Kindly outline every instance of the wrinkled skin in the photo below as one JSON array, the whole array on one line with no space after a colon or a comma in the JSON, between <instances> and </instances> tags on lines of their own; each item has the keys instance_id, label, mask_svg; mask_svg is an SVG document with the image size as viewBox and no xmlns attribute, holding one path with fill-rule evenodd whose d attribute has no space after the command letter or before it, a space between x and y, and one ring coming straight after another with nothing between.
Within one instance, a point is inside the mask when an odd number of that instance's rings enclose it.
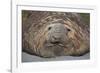
<instances>
[{"instance_id":1,"label":"wrinkled skin","mask_svg":"<svg viewBox=\"0 0 100 73\"><path fill-rule=\"evenodd\" d=\"M24 30L23 33L23 51L28 52L30 54L39 56L44 57L48 57L65 56L69 55L74 56L79 56L83 55L88 52L89 52L89 35L88 28L81 26L82 24L78 22L75 17L76 17L75 15L80 19L80 17L77 13L75 14L70 14L70 13L67 15L75 16L74 18L75 18L75 21L71 20L68 16L64 14L66 13L61 13L63 14L57 14L58 15L54 14L50 14L50 17L45 15L45 16L43 17L47 19L41 20L44 18L40 18L40 21L37 19L39 21L36 25L34 24L29 25L31 26L27 31L28 32L24 32L25 31L27 30ZM49 12L46 13L49 14ZM58 16L60 17L56 17ZM43 12L42 13L43 15ZM50 19L51 18L53 19Z\"/></svg>"}]
</instances>

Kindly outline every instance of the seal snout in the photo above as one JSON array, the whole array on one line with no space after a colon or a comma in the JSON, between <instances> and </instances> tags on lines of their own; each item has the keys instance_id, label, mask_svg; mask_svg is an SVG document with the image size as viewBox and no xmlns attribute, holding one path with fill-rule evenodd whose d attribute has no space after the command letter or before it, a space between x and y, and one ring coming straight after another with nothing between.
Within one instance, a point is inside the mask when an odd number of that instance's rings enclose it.
<instances>
[{"instance_id":1,"label":"seal snout","mask_svg":"<svg viewBox=\"0 0 100 73\"><path fill-rule=\"evenodd\" d=\"M61 36L53 35L52 38L51 43L54 44L59 44L61 41Z\"/></svg>"},{"instance_id":2,"label":"seal snout","mask_svg":"<svg viewBox=\"0 0 100 73\"><path fill-rule=\"evenodd\" d=\"M48 28L49 29L48 34L49 41L53 44L58 44L66 40L66 35L67 31L65 26L63 25L65 24L56 23L55 24L51 24Z\"/></svg>"}]
</instances>

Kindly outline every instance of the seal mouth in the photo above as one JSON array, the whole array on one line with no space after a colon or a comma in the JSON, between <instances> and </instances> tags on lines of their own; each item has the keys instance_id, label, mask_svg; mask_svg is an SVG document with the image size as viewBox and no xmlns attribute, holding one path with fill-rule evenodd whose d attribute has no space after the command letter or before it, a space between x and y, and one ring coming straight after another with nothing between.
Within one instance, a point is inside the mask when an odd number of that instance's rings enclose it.
<instances>
[{"instance_id":1,"label":"seal mouth","mask_svg":"<svg viewBox=\"0 0 100 73\"><path fill-rule=\"evenodd\" d=\"M54 41L56 42L49 42L52 44L57 44L55 45L60 44L62 44L58 41Z\"/></svg>"},{"instance_id":2,"label":"seal mouth","mask_svg":"<svg viewBox=\"0 0 100 73\"><path fill-rule=\"evenodd\" d=\"M67 48L67 47L64 43L57 41L53 42L51 42L47 44L47 47L59 46L63 48Z\"/></svg>"}]
</instances>

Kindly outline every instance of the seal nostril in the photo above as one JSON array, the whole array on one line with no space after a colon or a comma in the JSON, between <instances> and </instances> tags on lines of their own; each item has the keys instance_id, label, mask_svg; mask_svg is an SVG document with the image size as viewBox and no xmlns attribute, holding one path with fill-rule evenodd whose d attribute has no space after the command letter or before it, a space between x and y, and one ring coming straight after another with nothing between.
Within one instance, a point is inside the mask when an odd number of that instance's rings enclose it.
<instances>
[{"instance_id":1,"label":"seal nostril","mask_svg":"<svg viewBox=\"0 0 100 73\"><path fill-rule=\"evenodd\" d=\"M54 44L59 44L60 42L60 38L55 36L53 36L52 39L51 43Z\"/></svg>"},{"instance_id":2,"label":"seal nostril","mask_svg":"<svg viewBox=\"0 0 100 73\"><path fill-rule=\"evenodd\" d=\"M70 31L72 30L68 29L66 30Z\"/></svg>"},{"instance_id":3,"label":"seal nostril","mask_svg":"<svg viewBox=\"0 0 100 73\"><path fill-rule=\"evenodd\" d=\"M59 41L60 39L61 38L57 36L53 36L54 40L55 40Z\"/></svg>"}]
</instances>

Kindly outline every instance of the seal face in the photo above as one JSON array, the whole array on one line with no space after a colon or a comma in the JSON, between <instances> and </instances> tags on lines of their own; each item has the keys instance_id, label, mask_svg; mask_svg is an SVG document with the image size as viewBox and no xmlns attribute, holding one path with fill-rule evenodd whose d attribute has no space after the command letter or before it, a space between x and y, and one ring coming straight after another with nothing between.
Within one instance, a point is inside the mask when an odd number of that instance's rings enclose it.
<instances>
[{"instance_id":1,"label":"seal face","mask_svg":"<svg viewBox=\"0 0 100 73\"><path fill-rule=\"evenodd\" d=\"M31 12L31 16L30 19L27 19L27 22L31 24L30 25L29 27L28 24L24 24L23 22L23 24L27 26L27 30L26 27L23 27L23 39L22 37L23 41L22 43L23 45L23 51L29 52L30 53L34 55L37 55L43 57L48 57L65 56L69 55L74 56L79 56L83 55L88 52L89 52L89 32L88 30L89 28L82 24L85 24L83 23L82 22L79 14L75 13L76 14L71 13L67 13L53 12ZM30 23L29 21L31 20L32 22L32 18L34 18L33 22ZM33 17L37 17L36 19Z\"/></svg>"},{"instance_id":2,"label":"seal face","mask_svg":"<svg viewBox=\"0 0 100 73\"><path fill-rule=\"evenodd\" d=\"M64 50L65 49L70 50L74 47L71 45L73 45L71 41L69 39L68 34L70 31L70 29L66 28L64 24L56 23L52 24L50 24L50 25L46 27L46 31L48 31L46 34L45 40L43 44L43 47L42 48L46 50L47 50L47 54L49 50L49 52L53 53L54 56L58 56L65 55Z\"/></svg>"}]
</instances>

